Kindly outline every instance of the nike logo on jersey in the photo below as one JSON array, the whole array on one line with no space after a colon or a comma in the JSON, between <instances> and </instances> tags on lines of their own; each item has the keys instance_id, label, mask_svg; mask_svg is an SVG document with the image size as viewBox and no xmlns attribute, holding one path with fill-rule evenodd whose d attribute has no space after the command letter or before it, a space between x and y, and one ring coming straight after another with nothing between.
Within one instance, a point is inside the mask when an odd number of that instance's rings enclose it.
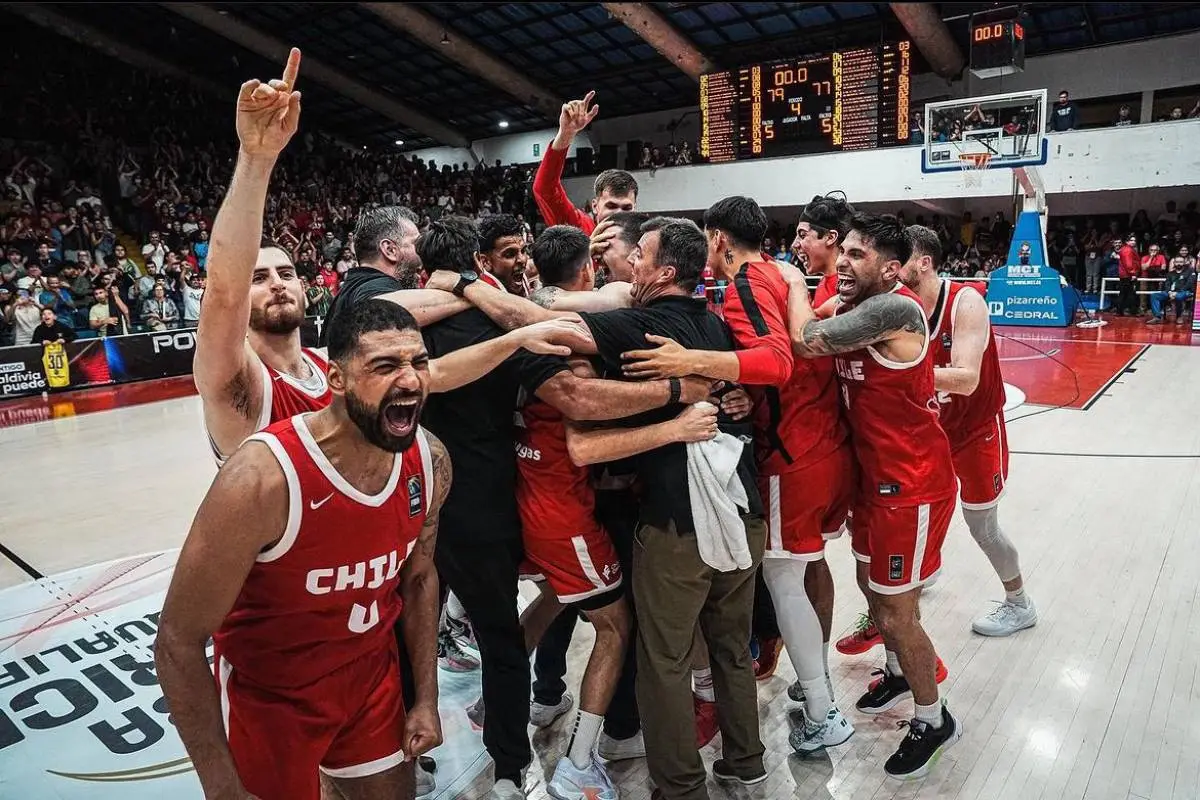
<instances>
[{"instance_id":1,"label":"nike logo on jersey","mask_svg":"<svg viewBox=\"0 0 1200 800\"><path fill-rule=\"evenodd\" d=\"M310 501L310 508L313 510L317 510L334 496L334 493L329 493L331 494L319 501Z\"/></svg>"}]
</instances>

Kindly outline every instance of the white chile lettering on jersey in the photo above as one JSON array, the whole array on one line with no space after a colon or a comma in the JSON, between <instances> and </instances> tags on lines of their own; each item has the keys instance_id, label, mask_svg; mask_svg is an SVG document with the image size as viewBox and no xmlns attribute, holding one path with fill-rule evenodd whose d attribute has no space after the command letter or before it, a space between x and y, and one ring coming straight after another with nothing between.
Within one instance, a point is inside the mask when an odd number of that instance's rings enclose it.
<instances>
[{"instance_id":1,"label":"white chile lettering on jersey","mask_svg":"<svg viewBox=\"0 0 1200 800\"><path fill-rule=\"evenodd\" d=\"M307 574L306 581L306 590L313 595L320 595L328 593L333 589L329 586L321 586L320 581L324 579L332 579L335 571L332 569L316 569L311 571Z\"/></svg>"},{"instance_id":2,"label":"white chile lettering on jersey","mask_svg":"<svg viewBox=\"0 0 1200 800\"><path fill-rule=\"evenodd\" d=\"M369 608L356 603L352 606L348 623L348 629L352 632L361 634L366 632L378 624L379 620L377 601L372 601Z\"/></svg>"},{"instance_id":3,"label":"white chile lettering on jersey","mask_svg":"<svg viewBox=\"0 0 1200 800\"><path fill-rule=\"evenodd\" d=\"M949 391L939 390L936 394L936 399L939 404L944 405L951 402L951 394Z\"/></svg>"},{"instance_id":4,"label":"white chile lettering on jersey","mask_svg":"<svg viewBox=\"0 0 1200 800\"><path fill-rule=\"evenodd\" d=\"M379 556L368 561L331 568L311 569L306 576L305 586L308 593L314 595L320 595L365 587L369 589L377 589L385 583L395 580L401 569L404 559L394 550L387 554ZM409 554L415 544L415 540L407 546ZM368 566L371 572L370 583L367 579Z\"/></svg>"},{"instance_id":5,"label":"white chile lettering on jersey","mask_svg":"<svg viewBox=\"0 0 1200 800\"><path fill-rule=\"evenodd\" d=\"M839 358L835 358L835 365L838 376L846 380L859 381L864 381L865 377L863 370L864 361L849 361Z\"/></svg>"},{"instance_id":6,"label":"white chile lettering on jersey","mask_svg":"<svg viewBox=\"0 0 1200 800\"><path fill-rule=\"evenodd\" d=\"M366 582L366 562L359 562L355 564L339 566L337 570L337 574L335 586L335 591L342 591L348 588L361 588Z\"/></svg>"}]
</instances>

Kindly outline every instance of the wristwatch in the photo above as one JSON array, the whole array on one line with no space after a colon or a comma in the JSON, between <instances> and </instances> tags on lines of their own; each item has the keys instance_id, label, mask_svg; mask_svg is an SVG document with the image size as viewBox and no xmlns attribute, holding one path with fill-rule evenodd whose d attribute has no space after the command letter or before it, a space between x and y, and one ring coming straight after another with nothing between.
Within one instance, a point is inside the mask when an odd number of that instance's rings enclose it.
<instances>
[{"instance_id":1,"label":"wristwatch","mask_svg":"<svg viewBox=\"0 0 1200 800\"><path fill-rule=\"evenodd\" d=\"M462 297L467 286L473 283L479 279L479 275L475 272L470 270L464 270L459 273L459 280L453 290L454 296Z\"/></svg>"}]
</instances>

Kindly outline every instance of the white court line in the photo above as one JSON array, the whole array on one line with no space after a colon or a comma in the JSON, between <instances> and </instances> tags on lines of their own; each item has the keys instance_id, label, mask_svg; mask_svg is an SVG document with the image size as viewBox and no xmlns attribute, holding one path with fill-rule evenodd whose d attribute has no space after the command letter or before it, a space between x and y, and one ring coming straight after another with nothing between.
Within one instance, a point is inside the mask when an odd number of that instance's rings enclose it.
<instances>
[{"instance_id":1,"label":"white court line","mask_svg":"<svg viewBox=\"0 0 1200 800\"><path fill-rule=\"evenodd\" d=\"M1050 358L1062 352L1058 347L1045 352L1041 352L1022 356L999 357L999 361L1003 362L1026 361Z\"/></svg>"}]
</instances>

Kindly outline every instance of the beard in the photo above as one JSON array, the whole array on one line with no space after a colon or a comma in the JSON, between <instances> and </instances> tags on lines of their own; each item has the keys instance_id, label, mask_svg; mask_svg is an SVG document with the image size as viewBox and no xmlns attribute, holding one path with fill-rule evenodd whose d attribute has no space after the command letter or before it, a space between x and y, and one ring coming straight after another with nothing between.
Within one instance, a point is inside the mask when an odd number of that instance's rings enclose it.
<instances>
[{"instance_id":1,"label":"beard","mask_svg":"<svg viewBox=\"0 0 1200 800\"><path fill-rule=\"evenodd\" d=\"M347 391L344 397L348 416L370 444L388 452L399 453L408 449L415 439L424 401L419 393L394 390L387 395L379 406L373 407L364 402L351 392ZM410 404L415 397L418 402Z\"/></svg>"},{"instance_id":2,"label":"beard","mask_svg":"<svg viewBox=\"0 0 1200 800\"><path fill-rule=\"evenodd\" d=\"M394 270L394 275L396 279L400 284L402 289L414 289L419 288L420 282L420 276L423 269L423 265L419 258L403 261L397 263Z\"/></svg>"},{"instance_id":3,"label":"beard","mask_svg":"<svg viewBox=\"0 0 1200 800\"><path fill-rule=\"evenodd\" d=\"M299 328L303 324L304 314L303 307L296 303L280 304L274 302L263 308L252 308L249 321L249 326L252 330L269 334L288 334Z\"/></svg>"}]
</instances>

